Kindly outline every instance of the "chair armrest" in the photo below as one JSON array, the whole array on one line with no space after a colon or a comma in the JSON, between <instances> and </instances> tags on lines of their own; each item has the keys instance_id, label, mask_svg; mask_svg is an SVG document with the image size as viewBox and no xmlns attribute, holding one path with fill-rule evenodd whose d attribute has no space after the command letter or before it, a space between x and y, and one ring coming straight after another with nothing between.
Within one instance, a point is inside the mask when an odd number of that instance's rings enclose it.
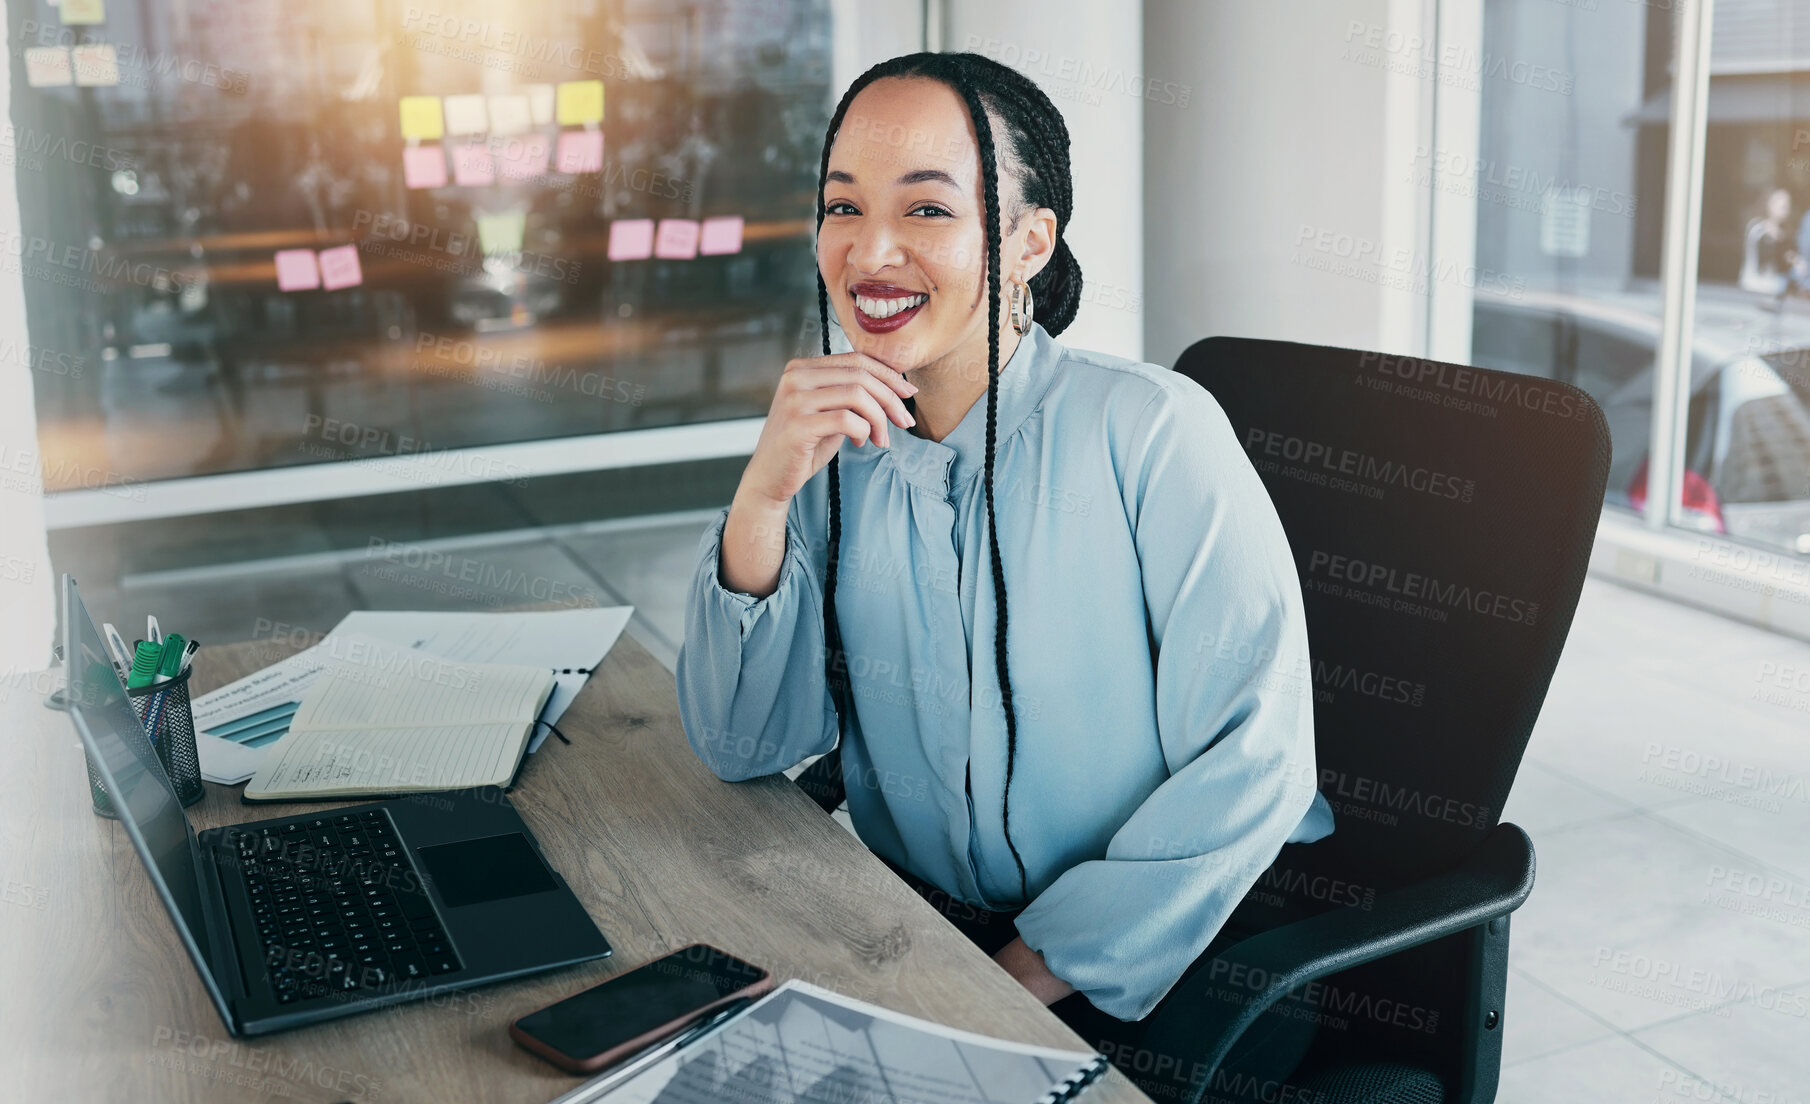
<instances>
[{"instance_id":1,"label":"chair armrest","mask_svg":"<svg viewBox=\"0 0 1810 1104\"><path fill-rule=\"evenodd\" d=\"M1504 917L1523 904L1533 887L1535 862L1531 840L1520 827L1505 822L1489 832L1475 852L1450 871L1377 896L1371 909L1341 908L1269 930L1227 947L1185 979L1173 994L1189 1011L1152 1024L1145 1043L1154 1053L1201 1055L1201 1069L1216 1071L1239 1036L1269 1007L1292 990L1309 982Z\"/></svg>"}]
</instances>

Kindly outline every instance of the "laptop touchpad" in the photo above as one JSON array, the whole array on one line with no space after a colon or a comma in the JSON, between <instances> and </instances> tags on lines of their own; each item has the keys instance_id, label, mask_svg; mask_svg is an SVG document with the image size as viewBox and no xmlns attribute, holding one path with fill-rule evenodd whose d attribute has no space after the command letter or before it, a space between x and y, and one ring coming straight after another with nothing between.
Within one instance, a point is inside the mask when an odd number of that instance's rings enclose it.
<instances>
[{"instance_id":1,"label":"laptop touchpad","mask_svg":"<svg viewBox=\"0 0 1810 1104\"><path fill-rule=\"evenodd\" d=\"M425 874L447 907L458 907L553 890L558 887L539 855L522 833L509 833L483 838L418 848L417 853L426 868Z\"/></svg>"}]
</instances>

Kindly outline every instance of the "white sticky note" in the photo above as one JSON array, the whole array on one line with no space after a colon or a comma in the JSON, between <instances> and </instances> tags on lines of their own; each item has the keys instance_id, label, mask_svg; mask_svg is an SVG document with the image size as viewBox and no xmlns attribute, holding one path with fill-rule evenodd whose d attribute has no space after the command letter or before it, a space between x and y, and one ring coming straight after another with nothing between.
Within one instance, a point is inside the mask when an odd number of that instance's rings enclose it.
<instances>
[{"instance_id":1,"label":"white sticky note","mask_svg":"<svg viewBox=\"0 0 1810 1104\"><path fill-rule=\"evenodd\" d=\"M28 86L35 87L69 86L74 78L69 50L60 47L28 47L24 52Z\"/></svg>"},{"instance_id":2,"label":"white sticky note","mask_svg":"<svg viewBox=\"0 0 1810 1104\"><path fill-rule=\"evenodd\" d=\"M519 134L528 130L532 124L532 113L528 96L515 94L492 95L489 100L489 117L490 133L503 136Z\"/></svg>"},{"instance_id":3,"label":"white sticky note","mask_svg":"<svg viewBox=\"0 0 1810 1104\"><path fill-rule=\"evenodd\" d=\"M91 44L75 45L70 52L76 85L88 87L117 86L120 82L120 72L118 64L116 47L111 44Z\"/></svg>"},{"instance_id":4,"label":"white sticky note","mask_svg":"<svg viewBox=\"0 0 1810 1104\"><path fill-rule=\"evenodd\" d=\"M524 86L523 91L529 100L532 124L538 126L550 125L554 119L556 94L553 84L535 84Z\"/></svg>"},{"instance_id":5,"label":"white sticky note","mask_svg":"<svg viewBox=\"0 0 1810 1104\"><path fill-rule=\"evenodd\" d=\"M452 135L469 135L485 133L489 126L485 97L481 94L448 95L444 99L445 132Z\"/></svg>"}]
</instances>

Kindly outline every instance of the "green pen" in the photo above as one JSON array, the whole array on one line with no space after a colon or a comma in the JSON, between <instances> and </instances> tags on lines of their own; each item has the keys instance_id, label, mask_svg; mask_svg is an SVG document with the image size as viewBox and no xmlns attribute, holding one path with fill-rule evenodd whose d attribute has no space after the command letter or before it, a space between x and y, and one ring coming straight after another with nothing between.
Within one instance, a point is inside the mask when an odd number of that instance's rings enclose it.
<instances>
[{"instance_id":1,"label":"green pen","mask_svg":"<svg viewBox=\"0 0 1810 1104\"><path fill-rule=\"evenodd\" d=\"M131 669L128 676L127 684L129 689L138 689L152 685L161 668L164 656L163 645L149 641L138 641Z\"/></svg>"},{"instance_id":2,"label":"green pen","mask_svg":"<svg viewBox=\"0 0 1810 1104\"><path fill-rule=\"evenodd\" d=\"M185 639L178 633L170 633L163 639L161 656L157 673L160 679L173 678L179 674L186 645Z\"/></svg>"}]
</instances>

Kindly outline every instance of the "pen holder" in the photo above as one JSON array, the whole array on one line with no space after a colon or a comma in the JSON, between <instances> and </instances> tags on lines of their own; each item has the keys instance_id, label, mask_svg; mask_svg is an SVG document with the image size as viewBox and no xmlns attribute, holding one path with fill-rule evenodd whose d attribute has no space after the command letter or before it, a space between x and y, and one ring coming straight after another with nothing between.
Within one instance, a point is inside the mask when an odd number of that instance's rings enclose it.
<instances>
[{"instance_id":1,"label":"pen holder","mask_svg":"<svg viewBox=\"0 0 1810 1104\"><path fill-rule=\"evenodd\" d=\"M143 726L181 804L188 807L205 796L199 766L189 688L191 669L164 682L151 686L127 690L128 699ZM88 772L93 807L96 814L117 819L118 815L102 781L89 761Z\"/></svg>"}]
</instances>

